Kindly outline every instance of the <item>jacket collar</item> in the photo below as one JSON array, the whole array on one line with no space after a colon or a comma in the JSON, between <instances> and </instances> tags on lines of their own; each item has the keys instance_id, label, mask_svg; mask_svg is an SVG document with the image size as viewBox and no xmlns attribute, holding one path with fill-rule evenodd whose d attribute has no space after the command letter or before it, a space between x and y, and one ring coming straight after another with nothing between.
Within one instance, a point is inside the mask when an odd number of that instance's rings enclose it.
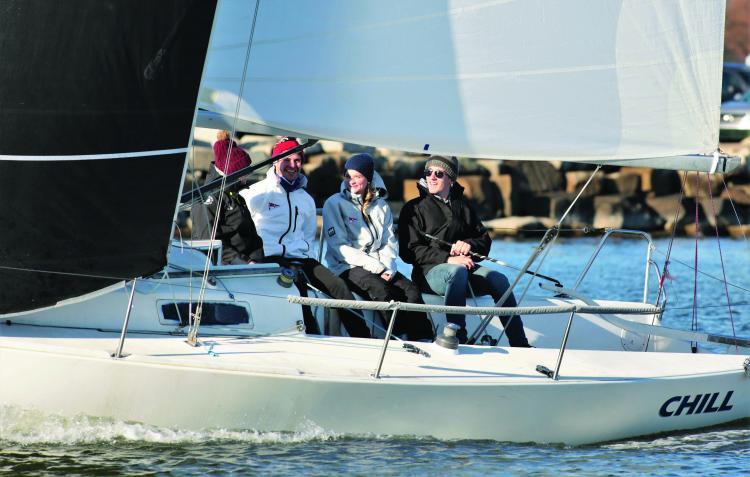
<instances>
[{"instance_id":1,"label":"jacket collar","mask_svg":"<svg viewBox=\"0 0 750 477\"><path fill-rule=\"evenodd\" d=\"M277 175L275 171L275 167L272 166L266 173L266 180L272 181L280 189L284 190L281 184L281 178ZM305 175L300 173L300 184L297 190L306 188L308 183L308 179Z\"/></svg>"},{"instance_id":2,"label":"jacket collar","mask_svg":"<svg viewBox=\"0 0 750 477\"><path fill-rule=\"evenodd\" d=\"M452 186L449 192L448 199L451 200L455 199L459 199L463 197L464 189L457 181L454 181ZM417 184L418 189L421 197L426 197L434 195L430 193L426 181L423 177Z\"/></svg>"}]
</instances>

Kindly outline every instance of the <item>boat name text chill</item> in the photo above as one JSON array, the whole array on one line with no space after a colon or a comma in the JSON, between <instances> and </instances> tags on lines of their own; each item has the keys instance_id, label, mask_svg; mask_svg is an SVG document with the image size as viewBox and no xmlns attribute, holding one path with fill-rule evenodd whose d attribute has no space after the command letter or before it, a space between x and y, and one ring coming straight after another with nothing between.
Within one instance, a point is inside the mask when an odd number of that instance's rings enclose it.
<instances>
[{"instance_id":1,"label":"boat name text chill","mask_svg":"<svg viewBox=\"0 0 750 477\"><path fill-rule=\"evenodd\" d=\"M672 397L663 403L659 411L660 417L667 417L680 416L683 411L687 410L686 415L719 412L731 410L733 406L729 404L734 391L728 390L720 406L716 407L714 406L721 393L717 392L703 394L679 396ZM673 404L679 403L675 411Z\"/></svg>"}]
</instances>

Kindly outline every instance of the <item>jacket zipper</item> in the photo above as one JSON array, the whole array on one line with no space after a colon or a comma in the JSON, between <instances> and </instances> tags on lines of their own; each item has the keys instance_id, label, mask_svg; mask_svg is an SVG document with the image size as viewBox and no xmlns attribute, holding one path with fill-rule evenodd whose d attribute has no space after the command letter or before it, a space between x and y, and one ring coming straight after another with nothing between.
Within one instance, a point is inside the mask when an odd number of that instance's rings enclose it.
<instances>
[{"instance_id":1,"label":"jacket zipper","mask_svg":"<svg viewBox=\"0 0 750 477\"><path fill-rule=\"evenodd\" d=\"M289 218L288 217L289 223L287 229L280 237L278 241L279 244L282 244L283 250L282 255L286 254L285 253L285 247L282 243L283 238L287 235L292 227L292 216L291 201L289 192L288 191L286 195L288 204Z\"/></svg>"},{"instance_id":2,"label":"jacket zipper","mask_svg":"<svg viewBox=\"0 0 750 477\"><path fill-rule=\"evenodd\" d=\"M292 231L294 232L296 231L298 216L298 208L299 207L295 206L295 210L294 223Z\"/></svg>"},{"instance_id":3,"label":"jacket zipper","mask_svg":"<svg viewBox=\"0 0 750 477\"><path fill-rule=\"evenodd\" d=\"M360 211L362 215L363 220L372 239L370 243L366 247L368 251L367 254L374 245L376 238L376 232L373 232L373 229L370 228L370 220L365 217L365 215L364 210L360 209Z\"/></svg>"}]
</instances>

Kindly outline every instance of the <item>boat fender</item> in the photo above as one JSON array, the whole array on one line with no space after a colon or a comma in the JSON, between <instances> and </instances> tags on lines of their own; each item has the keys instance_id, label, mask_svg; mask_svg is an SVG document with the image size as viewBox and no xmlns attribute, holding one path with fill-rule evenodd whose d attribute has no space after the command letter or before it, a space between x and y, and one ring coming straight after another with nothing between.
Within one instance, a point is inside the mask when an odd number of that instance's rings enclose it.
<instances>
[{"instance_id":1,"label":"boat fender","mask_svg":"<svg viewBox=\"0 0 750 477\"><path fill-rule=\"evenodd\" d=\"M746 377L750 378L750 358L746 358L743 363L744 372Z\"/></svg>"}]
</instances>

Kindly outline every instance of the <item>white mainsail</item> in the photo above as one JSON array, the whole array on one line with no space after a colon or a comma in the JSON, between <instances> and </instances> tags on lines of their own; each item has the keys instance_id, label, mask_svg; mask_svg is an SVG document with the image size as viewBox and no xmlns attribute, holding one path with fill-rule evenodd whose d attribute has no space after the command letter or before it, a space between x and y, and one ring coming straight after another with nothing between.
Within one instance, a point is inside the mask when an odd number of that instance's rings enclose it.
<instances>
[{"instance_id":1,"label":"white mainsail","mask_svg":"<svg viewBox=\"0 0 750 477\"><path fill-rule=\"evenodd\" d=\"M202 112L199 125L215 125L217 117L231 125L240 100L237 128L244 131L281 132L403 150L483 158L530 160L559 160L668 168L710 170L728 166L713 155L718 145L725 3L721 1L577 0L562 2L555 0L434 0L282 1L252 2L245 0L223 0L220 7L199 102ZM247 47L256 13L257 17L243 86Z\"/></svg>"}]
</instances>

